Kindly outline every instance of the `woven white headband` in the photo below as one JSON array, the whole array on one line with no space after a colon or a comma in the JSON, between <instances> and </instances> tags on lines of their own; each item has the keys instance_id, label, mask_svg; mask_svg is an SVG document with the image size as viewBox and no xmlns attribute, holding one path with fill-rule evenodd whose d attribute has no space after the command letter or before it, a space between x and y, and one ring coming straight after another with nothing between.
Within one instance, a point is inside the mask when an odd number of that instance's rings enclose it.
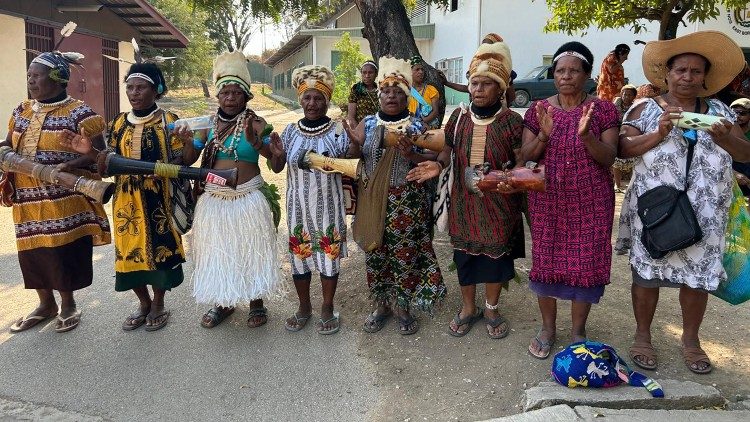
<instances>
[{"instance_id":1,"label":"woven white headband","mask_svg":"<svg viewBox=\"0 0 750 422\"><path fill-rule=\"evenodd\" d=\"M577 52L573 51L565 51L554 58L553 62L556 62L561 58L565 56L572 56L578 58L584 62L588 64L590 64L588 60L581 54Z\"/></svg>"},{"instance_id":2,"label":"woven white headband","mask_svg":"<svg viewBox=\"0 0 750 422\"><path fill-rule=\"evenodd\" d=\"M42 56L36 56L32 61L32 63L37 63L53 69L57 67L55 64L43 58L40 57Z\"/></svg>"},{"instance_id":3,"label":"woven white headband","mask_svg":"<svg viewBox=\"0 0 750 422\"><path fill-rule=\"evenodd\" d=\"M126 79L126 82L132 79L133 78L140 78L145 80L149 82L156 87L156 83L147 75L142 73L136 73L138 72L130 74Z\"/></svg>"}]
</instances>

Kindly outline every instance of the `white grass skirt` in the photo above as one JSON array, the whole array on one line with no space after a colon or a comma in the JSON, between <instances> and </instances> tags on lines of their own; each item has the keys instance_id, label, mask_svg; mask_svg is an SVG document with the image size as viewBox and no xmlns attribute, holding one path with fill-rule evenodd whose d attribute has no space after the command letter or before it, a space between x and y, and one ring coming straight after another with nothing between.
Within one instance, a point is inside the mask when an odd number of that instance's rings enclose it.
<instances>
[{"instance_id":1,"label":"white grass skirt","mask_svg":"<svg viewBox=\"0 0 750 422\"><path fill-rule=\"evenodd\" d=\"M266 299L279 296L283 288L277 249L276 235L271 211L265 196L258 189L264 182L260 175L239 186L235 189L208 184L197 202L192 231L192 252L194 264L194 279L193 295L198 303L228 307L247 303L256 299Z\"/></svg>"}]
</instances>

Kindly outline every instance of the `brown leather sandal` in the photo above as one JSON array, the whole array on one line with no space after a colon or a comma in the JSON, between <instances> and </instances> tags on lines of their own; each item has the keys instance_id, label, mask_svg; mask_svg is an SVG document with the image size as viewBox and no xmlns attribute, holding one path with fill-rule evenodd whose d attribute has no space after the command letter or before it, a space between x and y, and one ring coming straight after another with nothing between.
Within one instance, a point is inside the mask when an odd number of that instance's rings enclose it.
<instances>
[{"instance_id":1,"label":"brown leather sandal","mask_svg":"<svg viewBox=\"0 0 750 422\"><path fill-rule=\"evenodd\" d=\"M650 370L655 370L657 367L657 354L652 344L645 341L636 340L629 350L629 355L634 364L643 369ZM653 364L649 364L648 361L653 361Z\"/></svg>"},{"instance_id":2,"label":"brown leather sandal","mask_svg":"<svg viewBox=\"0 0 750 422\"><path fill-rule=\"evenodd\" d=\"M713 368L710 359L699 344L688 346L683 345L682 350L683 360L690 371L697 374L707 374L711 372ZM701 364L705 364L705 367L702 367Z\"/></svg>"}]
</instances>

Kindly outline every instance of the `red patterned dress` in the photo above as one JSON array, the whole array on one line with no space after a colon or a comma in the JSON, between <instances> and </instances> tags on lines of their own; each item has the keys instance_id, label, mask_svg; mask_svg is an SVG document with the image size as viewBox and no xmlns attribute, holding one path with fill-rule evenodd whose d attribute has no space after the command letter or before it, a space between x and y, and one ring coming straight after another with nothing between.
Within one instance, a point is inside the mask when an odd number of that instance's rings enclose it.
<instances>
[{"instance_id":1,"label":"red patterned dress","mask_svg":"<svg viewBox=\"0 0 750 422\"><path fill-rule=\"evenodd\" d=\"M603 61L597 83L597 95L600 99L612 102L616 96L620 94L621 89L625 82L624 69L614 52L610 52Z\"/></svg>"},{"instance_id":2,"label":"red patterned dress","mask_svg":"<svg viewBox=\"0 0 750 422\"><path fill-rule=\"evenodd\" d=\"M530 288L540 296L548 296L563 299L597 303L610 279L611 253L611 236L614 211L614 198L613 183L609 168L598 164L588 152L577 132L584 104L595 103L590 130L597 139L608 129L618 126L618 112L613 103L596 99L591 99L571 110L565 111L554 107L553 116L554 126L541 162L545 164L547 181L546 192L530 192L528 196L532 242L532 269L530 275ZM525 116L525 126L536 135L540 129L535 111L536 104L532 104ZM542 100L541 105L546 108L550 106L548 100Z\"/></svg>"},{"instance_id":3,"label":"red patterned dress","mask_svg":"<svg viewBox=\"0 0 750 422\"><path fill-rule=\"evenodd\" d=\"M522 216L523 194L510 194L488 193L481 196L468 191L464 178L465 169L470 165L474 131L483 127L474 123L469 112L460 115L461 109L456 109L446 124L446 143L453 148L454 156L453 166L454 176L449 209L449 232L454 249L454 261L457 267L460 286L496 282L506 283L515 276L513 259L524 256L524 238ZM507 109L498 114L486 128L484 155L480 161L489 163L491 169L501 169L505 163L515 161L514 150L520 148L523 128L523 118L515 112Z\"/></svg>"}]
</instances>

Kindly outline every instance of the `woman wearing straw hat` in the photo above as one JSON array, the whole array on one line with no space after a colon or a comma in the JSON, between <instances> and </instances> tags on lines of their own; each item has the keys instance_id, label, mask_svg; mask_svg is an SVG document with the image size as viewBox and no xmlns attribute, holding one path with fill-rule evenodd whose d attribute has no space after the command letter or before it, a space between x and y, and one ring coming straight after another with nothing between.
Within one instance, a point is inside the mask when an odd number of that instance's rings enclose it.
<instances>
[{"instance_id":1,"label":"woman wearing straw hat","mask_svg":"<svg viewBox=\"0 0 750 422\"><path fill-rule=\"evenodd\" d=\"M529 287L536 294L542 319L542 327L527 349L536 358L543 359L549 356L556 332L557 299L571 300L572 342L586 339L586 323L592 304L598 303L610 281L611 255L611 234L614 211L614 195L610 170L616 155L619 125L619 116L613 103L588 95L583 87L592 69L593 56L588 48L579 42L569 42L561 46L554 55L553 66L554 82L559 94L533 104L526 114L521 153L524 161L542 161L546 167L546 192L528 192L532 245L532 269L529 276Z\"/></svg>"},{"instance_id":2,"label":"woman wearing straw hat","mask_svg":"<svg viewBox=\"0 0 750 422\"><path fill-rule=\"evenodd\" d=\"M666 94L646 100L632 108L626 116L620 134L620 157L636 157L631 186L624 197L619 226L618 249L629 247L633 282L631 290L633 306L637 327L630 355L636 365L646 369L656 369L658 356L652 344L651 325L658 301L660 287L678 287L682 316L682 354L684 362L690 371L701 374L712 371L711 361L699 344L699 331L707 305L708 292L715 290L726 277L722 261L725 244L725 231L733 184L732 159L742 162L750 161L750 144L746 142L731 110L720 101L704 99L726 86L743 67L744 61L740 47L726 35L715 31L701 31L671 40L649 42L643 52L643 69L648 81L662 89L669 89ZM638 197L658 186L669 186L675 189L685 189L703 236L698 242L659 258L653 258L642 242L643 223L638 215ZM697 112L724 118L706 130L685 130L674 126L683 111Z\"/></svg>"},{"instance_id":3,"label":"woman wearing straw hat","mask_svg":"<svg viewBox=\"0 0 750 422\"><path fill-rule=\"evenodd\" d=\"M320 274L323 299L317 330L319 334L327 335L337 333L340 328L339 313L334 311L334 297L341 268L340 260L347 255L347 232L341 174L315 172L299 169L299 162L306 152L311 151L331 157L360 156L359 144L351 142L341 126L326 115L335 84L333 72L323 66L312 65L295 69L292 75L292 85L297 90L299 101L305 117L287 126L280 137L276 133L272 134L270 146L273 154L272 171L281 172L288 164L286 200L289 252L288 256L292 269L292 276L299 301L298 310L286 320L285 327L288 331L295 332L302 330L312 315L310 288L313 270Z\"/></svg>"},{"instance_id":4,"label":"woman wearing straw hat","mask_svg":"<svg viewBox=\"0 0 750 422\"><path fill-rule=\"evenodd\" d=\"M247 325L252 329L267 323L268 315L262 299L277 296L282 283L277 255L274 219L268 198L258 162L261 156L271 158L269 145L263 141L262 136L267 122L247 106L253 97L247 59L241 51L220 54L214 61L213 78L219 106L213 128L195 133L193 142L187 142L184 149L185 163L194 163L203 149L201 168L238 169L237 189L205 182L197 182L196 190L199 194L190 241L195 264L193 295L198 303L213 306L202 316L201 325L206 328L215 327L232 314L237 306L244 304L249 306Z\"/></svg>"},{"instance_id":5,"label":"woman wearing straw hat","mask_svg":"<svg viewBox=\"0 0 750 422\"><path fill-rule=\"evenodd\" d=\"M504 106L502 99L510 82L512 62L509 47L499 38L494 43L480 45L469 66L469 87L473 99L469 110L456 109L446 125L446 145L435 161L423 162L409 172L408 179L421 183L438 176L454 154L453 170L454 174L449 211L449 232L453 246L453 260L456 264L463 305L449 326L449 334L455 337L465 336L477 320L484 318L488 337L494 339L504 338L510 331L510 323L501 314L499 299L502 287L508 288L509 281L515 277L514 260L525 255L522 215L523 196L504 186L491 194L481 196L469 192L463 177L465 168L488 163L491 169L501 169L509 162L513 163L520 148L523 129L523 117ZM475 306L477 284L485 284L485 309Z\"/></svg>"}]
</instances>

